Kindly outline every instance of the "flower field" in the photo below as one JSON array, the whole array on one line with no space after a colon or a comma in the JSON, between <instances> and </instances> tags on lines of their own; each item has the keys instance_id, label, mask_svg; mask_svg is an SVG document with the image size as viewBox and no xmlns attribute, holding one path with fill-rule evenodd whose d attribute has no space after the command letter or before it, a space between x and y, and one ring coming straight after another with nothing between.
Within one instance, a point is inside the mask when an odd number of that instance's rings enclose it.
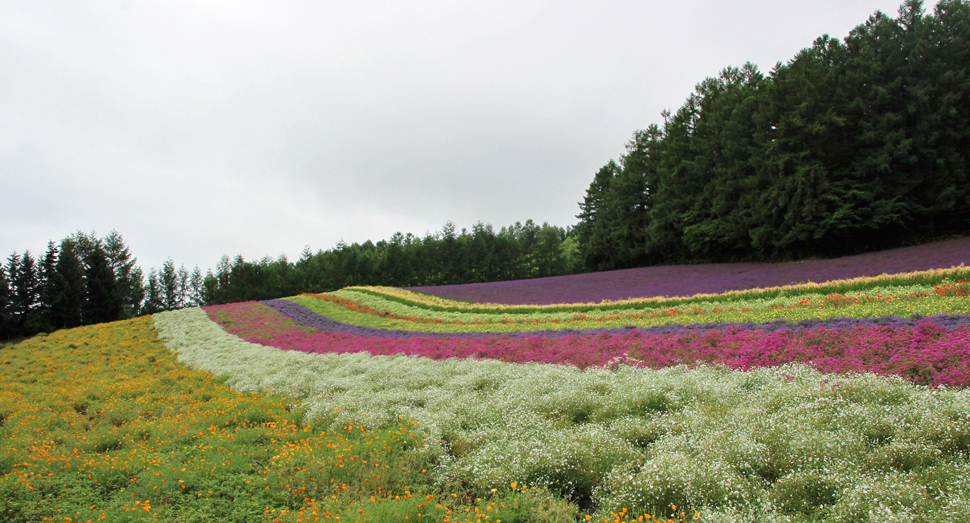
<instances>
[{"instance_id":1,"label":"flower field","mask_svg":"<svg viewBox=\"0 0 970 523\"><path fill-rule=\"evenodd\" d=\"M444 522L647 521L799 522L818 521L969 521L970 507L970 268L958 267L774 287L759 283L717 294L671 292L659 297L605 302L602 295L542 304L472 303L405 289L358 287L329 293L166 312L147 318L61 331L0 350L0 519L12 521L426 521Z\"/></svg>"},{"instance_id":2,"label":"flower field","mask_svg":"<svg viewBox=\"0 0 970 523\"><path fill-rule=\"evenodd\" d=\"M542 521L534 516L561 512L563 504L543 492L509 487L471 499L466 492L435 488L429 453L423 453L416 421L398 417L373 430L342 414L337 424L331 412L310 418L291 406L291 399L265 390L258 394L234 392L223 384L228 376L217 377L182 365L157 336L151 317L61 331L0 350L0 519L5 522L67 521L292 522L331 521L445 521L457 513L488 514L488 521Z\"/></svg>"}]
</instances>

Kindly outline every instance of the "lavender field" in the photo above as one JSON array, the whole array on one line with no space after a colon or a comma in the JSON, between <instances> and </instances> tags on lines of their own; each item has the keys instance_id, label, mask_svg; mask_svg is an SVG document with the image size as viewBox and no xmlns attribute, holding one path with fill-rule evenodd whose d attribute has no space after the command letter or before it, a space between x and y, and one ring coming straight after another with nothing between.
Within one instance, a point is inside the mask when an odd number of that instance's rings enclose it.
<instances>
[{"instance_id":1,"label":"lavender field","mask_svg":"<svg viewBox=\"0 0 970 523\"><path fill-rule=\"evenodd\" d=\"M513 304L545 304L611 301L654 296L687 296L811 282L821 283L827 281L942 268L970 264L970 236L897 249L839 258L788 263L741 263L662 266L515 281L427 287L411 287L407 289L457 300L486 303Z\"/></svg>"}]
</instances>

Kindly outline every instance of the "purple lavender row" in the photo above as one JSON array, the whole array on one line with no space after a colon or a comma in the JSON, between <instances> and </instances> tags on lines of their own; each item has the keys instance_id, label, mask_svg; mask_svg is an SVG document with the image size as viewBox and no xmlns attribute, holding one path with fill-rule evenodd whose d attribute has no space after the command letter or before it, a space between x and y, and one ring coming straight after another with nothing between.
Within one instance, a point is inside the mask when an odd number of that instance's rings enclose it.
<instances>
[{"instance_id":1,"label":"purple lavender row","mask_svg":"<svg viewBox=\"0 0 970 523\"><path fill-rule=\"evenodd\" d=\"M452 285L412 287L408 289L457 300L521 305L585 302L659 296L690 296L700 293L718 293L762 287L780 286L811 281L819 283L834 280L946 268L970 263L970 236L891 250L832 259L813 260L799 263L735 263L659 266L523 280Z\"/></svg>"},{"instance_id":2,"label":"purple lavender row","mask_svg":"<svg viewBox=\"0 0 970 523\"><path fill-rule=\"evenodd\" d=\"M540 337L547 338L556 338L581 335L640 333L650 335L667 335L687 333L702 333L713 331L735 330L739 331L758 330L769 332L788 331L799 332L819 327L841 330L847 330L859 327L890 327L896 329L916 326L920 322L931 322L947 330L970 325L970 315L942 314L925 317L901 318L893 316L863 319L850 318L808 319L795 322L780 320L758 323L716 323L674 324L646 327L627 326L622 328L582 330L570 329L539 330L515 332L419 332L403 330L392 330L351 325L333 320L291 301L283 299L259 301L301 325L327 332L364 336L390 338L483 338L493 336L512 338Z\"/></svg>"}]
</instances>

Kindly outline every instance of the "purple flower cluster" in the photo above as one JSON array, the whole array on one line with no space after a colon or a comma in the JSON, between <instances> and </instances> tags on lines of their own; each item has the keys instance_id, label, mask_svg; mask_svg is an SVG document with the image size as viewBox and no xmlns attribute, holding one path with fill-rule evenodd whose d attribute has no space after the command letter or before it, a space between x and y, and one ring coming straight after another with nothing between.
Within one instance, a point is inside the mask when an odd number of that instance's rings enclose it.
<instances>
[{"instance_id":1,"label":"purple flower cluster","mask_svg":"<svg viewBox=\"0 0 970 523\"><path fill-rule=\"evenodd\" d=\"M575 275L500 282L424 287L412 287L408 289L457 300L519 305L588 302L659 296L689 296L701 293L718 293L762 287L782 286L810 281L820 283L834 280L944 268L970 263L970 236L956 239L885 251L823 260L814 260L796 263L741 263L659 266Z\"/></svg>"}]
</instances>

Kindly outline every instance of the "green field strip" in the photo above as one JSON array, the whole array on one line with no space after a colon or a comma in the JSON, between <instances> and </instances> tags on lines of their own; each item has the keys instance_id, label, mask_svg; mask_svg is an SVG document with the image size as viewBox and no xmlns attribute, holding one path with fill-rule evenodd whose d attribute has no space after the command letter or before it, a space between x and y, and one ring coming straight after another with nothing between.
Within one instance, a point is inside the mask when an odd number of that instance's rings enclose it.
<instances>
[{"instance_id":1,"label":"green field strip","mask_svg":"<svg viewBox=\"0 0 970 523\"><path fill-rule=\"evenodd\" d=\"M594 317L638 314L642 315L675 314L679 312L692 312L701 311L709 313L725 309L756 311L773 308L795 306L809 300L820 305L830 303L835 300L819 293L794 296L778 296L771 298L741 299L725 302L698 300L685 305L669 307L608 308L591 312L579 310L539 311L528 313L509 314L505 311L473 312L459 310L443 311L432 311L426 308L388 299L383 295L361 291L358 287L330 293L326 295L345 298L365 307L379 311L389 311L393 315L462 323L500 323L519 320L564 321L573 321L578 313ZM903 300L920 299L923 294L934 294L934 287L926 284L889 287L876 287L863 292L850 292L840 296L850 300L885 299Z\"/></svg>"}]
</instances>

